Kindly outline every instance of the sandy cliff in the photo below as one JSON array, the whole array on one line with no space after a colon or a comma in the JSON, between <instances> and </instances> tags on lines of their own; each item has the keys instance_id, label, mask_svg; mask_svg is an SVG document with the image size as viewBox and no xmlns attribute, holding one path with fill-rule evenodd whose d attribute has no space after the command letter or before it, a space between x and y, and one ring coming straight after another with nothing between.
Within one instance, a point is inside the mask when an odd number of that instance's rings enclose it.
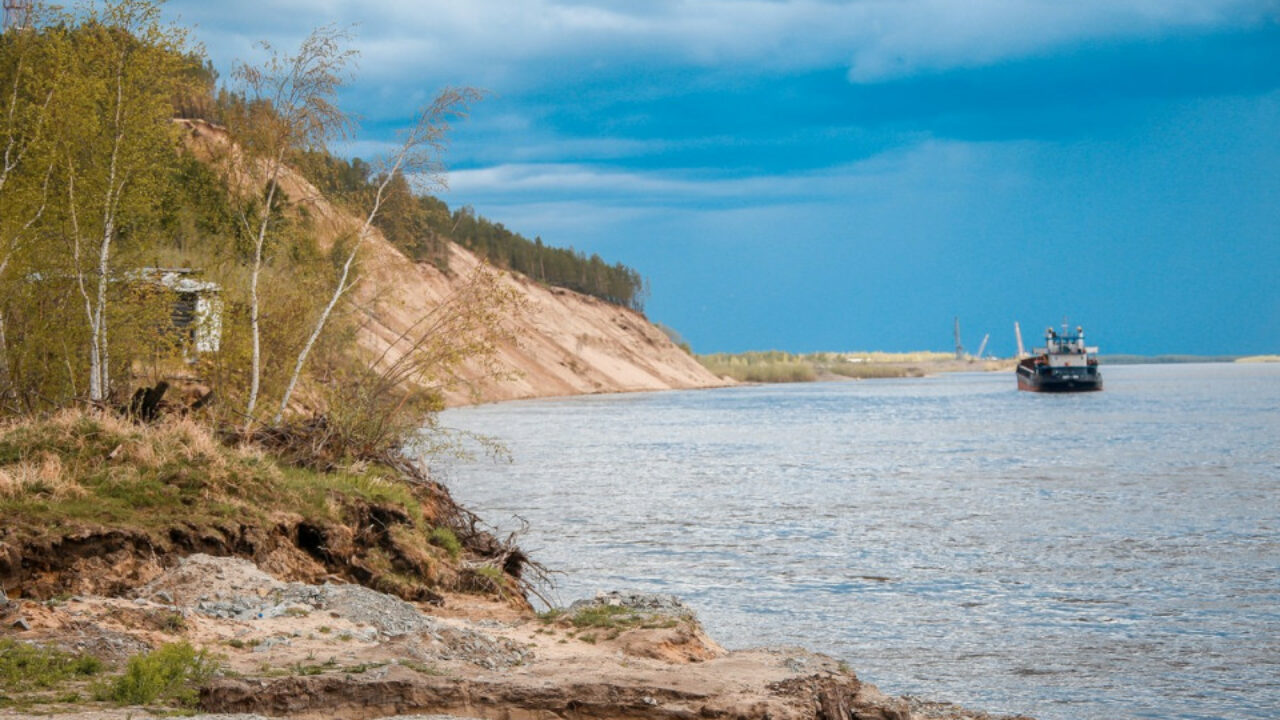
<instances>
[{"instance_id":1,"label":"sandy cliff","mask_svg":"<svg viewBox=\"0 0 1280 720\"><path fill-rule=\"evenodd\" d=\"M520 341L503 345L500 354L501 364L516 376L514 380L478 382L450 393L446 399L452 405L524 398L597 393L709 387L724 384L639 313L568 290L544 286L518 274L508 273L503 281L524 299L527 312L517 322ZM450 244L449 273L410 260L373 228L360 251L360 282L352 295L369 319L359 341L376 358L408 327L462 287L481 260L461 246ZM342 236L353 237L363 221L328 200L298 173L286 170L282 178L282 189L305 208L322 248ZM234 151L224 130L202 121L182 120L187 146L206 159ZM466 380L475 381L485 373L473 366Z\"/></svg>"},{"instance_id":2,"label":"sandy cliff","mask_svg":"<svg viewBox=\"0 0 1280 720\"><path fill-rule=\"evenodd\" d=\"M519 274L508 273L502 281L524 298L527 310L519 323L521 335L518 341L504 344L500 352L501 365L516 372L514 379L480 382L473 390L463 387L449 394L449 404L596 393L710 387L724 384L639 313L565 289L543 286ZM366 280L360 287L361 300L373 309L371 321L361 342L378 353L416 319L455 292L481 262L473 253L452 244L448 275L429 265L414 263L376 234L364 248ZM473 378L481 373L473 367Z\"/></svg>"}]
</instances>

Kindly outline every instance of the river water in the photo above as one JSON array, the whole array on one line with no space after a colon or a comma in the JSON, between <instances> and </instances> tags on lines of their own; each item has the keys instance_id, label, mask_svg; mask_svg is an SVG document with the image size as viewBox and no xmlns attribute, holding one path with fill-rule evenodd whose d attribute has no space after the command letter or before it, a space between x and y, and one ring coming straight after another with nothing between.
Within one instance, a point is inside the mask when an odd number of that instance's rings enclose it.
<instances>
[{"instance_id":1,"label":"river water","mask_svg":"<svg viewBox=\"0 0 1280 720\"><path fill-rule=\"evenodd\" d=\"M560 574L554 593L564 602L613 588L678 594L693 606L712 635L730 648L795 644L838 656L883 690L1052 720L1095 718L1280 718L1280 365L1107 366L1105 392L1073 395L1020 394L1011 373L952 374L933 378L763 386L516 402L446 411L444 425L499 437L511 449L511 463L453 461L433 468L460 501L505 531L530 524L520 544Z\"/></svg>"}]
</instances>

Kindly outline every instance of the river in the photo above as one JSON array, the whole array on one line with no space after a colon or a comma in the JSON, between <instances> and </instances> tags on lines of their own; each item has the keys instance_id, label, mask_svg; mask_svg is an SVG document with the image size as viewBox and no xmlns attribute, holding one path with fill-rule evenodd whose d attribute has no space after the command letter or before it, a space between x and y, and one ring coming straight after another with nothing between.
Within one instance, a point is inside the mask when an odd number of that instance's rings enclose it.
<instances>
[{"instance_id":1,"label":"river","mask_svg":"<svg viewBox=\"0 0 1280 720\"><path fill-rule=\"evenodd\" d=\"M446 411L443 425L498 437L511 450L512 462L444 461L432 467L459 501L505 531L529 523L520 545L560 572L554 594L564 602L612 588L674 593L694 607L710 633L728 647L799 645L838 656L883 690L1050 720L1090 718L1276 718L1280 712L1280 365L1209 364L1104 367L1105 392L1052 396L1017 392L1012 373L951 374L932 378L762 386L515 402Z\"/></svg>"}]
</instances>

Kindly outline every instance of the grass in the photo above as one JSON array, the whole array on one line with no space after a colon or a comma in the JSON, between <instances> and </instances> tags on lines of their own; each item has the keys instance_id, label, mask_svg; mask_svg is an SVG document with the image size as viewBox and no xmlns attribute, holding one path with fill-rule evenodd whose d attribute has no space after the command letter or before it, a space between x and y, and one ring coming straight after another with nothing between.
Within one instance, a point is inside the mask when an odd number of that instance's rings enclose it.
<instances>
[{"instance_id":1,"label":"grass","mask_svg":"<svg viewBox=\"0 0 1280 720\"><path fill-rule=\"evenodd\" d=\"M0 517L5 518L6 542L42 547L70 533L125 531L137 546L149 546L159 552L182 551L184 539L205 534L218 538L235 526L274 529L286 522L323 529L340 525L354 532L378 532L377 542L361 543L354 557L333 561L375 569L375 577L360 580L371 587L407 598L419 596L424 588L450 583L467 590L450 564L457 564L466 547L452 531L440 525L441 504L451 507L427 485L413 483L397 470L371 463L325 472L286 465L257 449L226 446L194 420L174 418L152 426L139 425L107 413L64 411L49 417L0 423Z\"/></svg>"},{"instance_id":2,"label":"grass","mask_svg":"<svg viewBox=\"0 0 1280 720\"><path fill-rule=\"evenodd\" d=\"M817 379L817 372L815 367L800 356L778 351L735 354L723 353L697 356L698 361L709 370L719 376L726 376L742 382L778 383L783 382L809 382Z\"/></svg>"},{"instance_id":3,"label":"grass","mask_svg":"<svg viewBox=\"0 0 1280 720\"><path fill-rule=\"evenodd\" d=\"M441 677L446 676L446 673L433 665L409 659L398 659L398 664L402 666L424 675Z\"/></svg>"},{"instance_id":4,"label":"grass","mask_svg":"<svg viewBox=\"0 0 1280 720\"><path fill-rule=\"evenodd\" d=\"M859 379L896 378L918 376L922 374L917 368L891 364L877 363L864 363L836 362L829 365L820 366L823 371L844 377Z\"/></svg>"},{"instance_id":5,"label":"grass","mask_svg":"<svg viewBox=\"0 0 1280 720\"><path fill-rule=\"evenodd\" d=\"M7 638L0 638L0 701L17 699L10 695L55 688L69 681L87 678L100 674L106 668L101 661L89 655L67 653L56 649L20 642Z\"/></svg>"},{"instance_id":6,"label":"grass","mask_svg":"<svg viewBox=\"0 0 1280 720\"><path fill-rule=\"evenodd\" d=\"M1237 358L1234 362L1241 363L1280 363L1280 355L1256 355Z\"/></svg>"},{"instance_id":7,"label":"grass","mask_svg":"<svg viewBox=\"0 0 1280 720\"><path fill-rule=\"evenodd\" d=\"M150 705L158 703L183 707L193 707L198 698L199 687L217 672L219 660L204 649L197 650L186 641L164 645L153 651L137 655L131 658L123 675L100 686L95 694L96 699L113 701L121 705Z\"/></svg>"},{"instance_id":8,"label":"grass","mask_svg":"<svg viewBox=\"0 0 1280 720\"><path fill-rule=\"evenodd\" d=\"M374 466L359 472L319 472L280 465L259 451L223 446L207 429L192 420L178 419L154 426L141 426L111 415L68 410L46 419L0 424L0 510L9 525L24 525L34 533L47 533L82 522L147 531L162 542L173 525L219 525L229 521L269 526L272 511L284 510L300 514L309 522L342 522L344 509L341 497L402 508L426 536L421 500L412 488L391 470Z\"/></svg>"},{"instance_id":9,"label":"grass","mask_svg":"<svg viewBox=\"0 0 1280 720\"><path fill-rule=\"evenodd\" d=\"M648 612L622 606L608 605L589 605L571 612L563 611L550 617L554 620L563 620L577 630L591 629L617 631L610 637L616 637L616 632L634 629L654 629L675 627L679 623L679 619L665 614ZM587 642L594 642L596 637L595 633L590 633L592 639ZM587 633L579 637L585 639Z\"/></svg>"},{"instance_id":10,"label":"grass","mask_svg":"<svg viewBox=\"0 0 1280 720\"><path fill-rule=\"evenodd\" d=\"M428 542L446 551L451 558L456 560L461 555L462 549L462 545L454 532L450 529L446 527L437 527L432 529L428 537Z\"/></svg>"},{"instance_id":11,"label":"grass","mask_svg":"<svg viewBox=\"0 0 1280 720\"><path fill-rule=\"evenodd\" d=\"M406 485L373 469L366 473L320 473L279 465L257 451L224 447L203 426L184 418L153 427L140 426L111 415L66 411L45 420L21 422L0 426L0 508L9 516L20 515L44 521L88 520L111 525L127 520L131 526L147 528L166 526L177 516L187 521L217 521L228 517L265 519L265 507L289 507L313 518L337 519L338 510L329 499L333 493L400 505L421 515L420 504Z\"/></svg>"},{"instance_id":12,"label":"grass","mask_svg":"<svg viewBox=\"0 0 1280 720\"><path fill-rule=\"evenodd\" d=\"M918 376L922 372L915 366L951 360L951 354L927 352L901 353L861 352L845 353L824 352L805 354L795 354L778 351L766 351L735 354L715 354L696 356L700 363L710 371L720 376L727 376L739 381L769 383L814 381L826 375L863 379Z\"/></svg>"},{"instance_id":13,"label":"grass","mask_svg":"<svg viewBox=\"0 0 1280 720\"><path fill-rule=\"evenodd\" d=\"M925 351L904 353L866 352L824 352L796 354L779 351L755 351L736 354L722 353L696 356L699 362L713 373L743 382L777 383L814 381L835 376L857 379L919 377L932 372L1012 369L1011 360L1007 364L991 360L956 361L953 353Z\"/></svg>"}]
</instances>

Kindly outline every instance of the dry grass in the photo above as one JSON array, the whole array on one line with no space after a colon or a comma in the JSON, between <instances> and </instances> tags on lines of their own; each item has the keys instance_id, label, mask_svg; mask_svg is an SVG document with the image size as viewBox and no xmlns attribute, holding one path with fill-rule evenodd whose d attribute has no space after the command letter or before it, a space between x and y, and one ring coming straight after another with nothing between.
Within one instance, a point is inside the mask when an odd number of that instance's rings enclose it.
<instances>
[{"instance_id":1,"label":"dry grass","mask_svg":"<svg viewBox=\"0 0 1280 720\"><path fill-rule=\"evenodd\" d=\"M80 485L68 479L59 456L48 452L42 452L36 459L20 461L5 467L0 467L0 498L12 498L21 496L42 494L54 498L70 498L84 495L84 490Z\"/></svg>"},{"instance_id":2,"label":"dry grass","mask_svg":"<svg viewBox=\"0 0 1280 720\"><path fill-rule=\"evenodd\" d=\"M806 361L800 356L778 351L767 351L736 354L723 353L697 356L698 361L710 371L718 376L732 378L740 382L780 383L787 382L809 382L817 379L817 372L813 364Z\"/></svg>"},{"instance_id":3,"label":"dry grass","mask_svg":"<svg viewBox=\"0 0 1280 720\"><path fill-rule=\"evenodd\" d=\"M34 524L49 519L81 519L104 525L159 529L175 522L215 522L220 519L261 520L274 509L294 512L320 520L337 518L343 507L334 497L356 497L399 505L420 518L420 503L411 489L393 472L381 467L352 468L338 472L322 473L280 465L257 450L223 445L209 430L193 420L175 418L153 426L139 425L111 414L69 410L44 419L0 424L0 509L10 521L25 520Z\"/></svg>"},{"instance_id":4,"label":"dry grass","mask_svg":"<svg viewBox=\"0 0 1280 720\"><path fill-rule=\"evenodd\" d=\"M1241 363L1280 363L1280 355L1256 355L1237 358L1234 362Z\"/></svg>"}]
</instances>

